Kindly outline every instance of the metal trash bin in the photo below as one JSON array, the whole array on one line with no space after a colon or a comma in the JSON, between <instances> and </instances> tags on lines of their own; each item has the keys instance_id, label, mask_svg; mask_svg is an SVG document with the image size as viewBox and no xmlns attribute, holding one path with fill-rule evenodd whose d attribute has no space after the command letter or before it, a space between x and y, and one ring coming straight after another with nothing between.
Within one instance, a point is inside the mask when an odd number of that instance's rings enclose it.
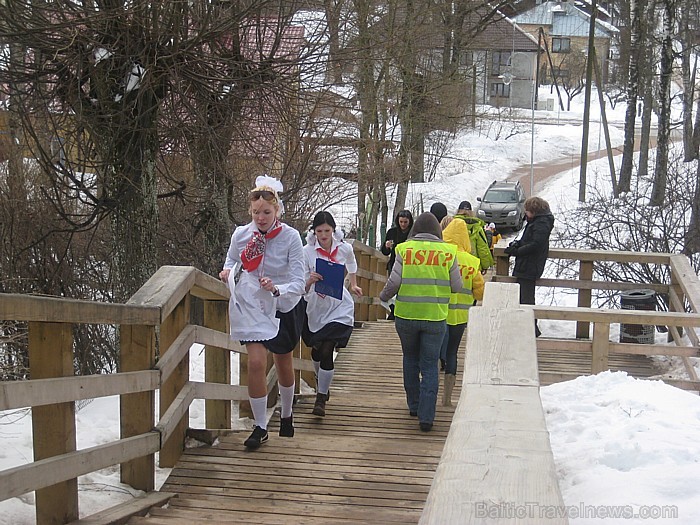
<instances>
[{"instance_id":1,"label":"metal trash bin","mask_svg":"<svg viewBox=\"0 0 700 525\"><path fill-rule=\"evenodd\" d=\"M656 295L655 291L648 289L642 289L621 292L621 308L629 310L643 310L656 311ZM655 340L655 325L643 325L620 323L620 335L619 342L627 343L653 344Z\"/></svg>"}]
</instances>

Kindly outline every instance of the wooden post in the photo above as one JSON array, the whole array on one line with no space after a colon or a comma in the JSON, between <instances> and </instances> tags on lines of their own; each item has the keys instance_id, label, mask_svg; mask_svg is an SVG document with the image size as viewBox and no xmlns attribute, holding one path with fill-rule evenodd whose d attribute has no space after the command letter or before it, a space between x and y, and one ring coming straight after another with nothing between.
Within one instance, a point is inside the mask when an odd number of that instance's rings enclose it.
<instances>
[{"instance_id":1,"label":"wooden post","mask_svg":"<svg viewBox=\"0 0 700 525\"><path fill-rule=\"evenodd\" d=\"M190 295L186 294L168 317L161 324L159 345L161 356L167 353L169 347L179 335L190 320ZM161 385L160 396L160 415L164 414L189 379L189 352L177 366L172 375ZM184 449L184 445L189 419L189 410L187 410L171 436L162 446L159 456L159 466L165 468L174 467Z\"/></svg>"},{"instance_id":2,"label":"wooden post","mask_svg":"<svg viewBox=\"0 0 700 525\"><path fill-rule=\"evenodd\" d=\"M591 371L593 375L609 369L608 359L609 355L609 345L610 323L602 323L598 322L594 323L592 347L592 354Z\"/></svg>"},{"instance_id":3,"label":"wooden post","mask_svg":"<svg viewBox=\"0 0 700 525\"><path fill-rule=\"evenodd\" d=\"M297 372L297 389L300 385L299 379L304 380L307 384L311 386L315 389L317 388L316 379L315 375L313 371L299 370ZM300 358L311 361L311 348L309 347L302 341L300 344Z\"/></svg>"},{"instance_id":4,"label":"wooden post","mask_svg":"<svg viewBox=\"0 0 700 525\"><path fill-rule=\"evenodd\" d=\"M214 383L231 384L231 355L229 351L205 345L205 381ZM231 401L225 400L205 400L205 424L207 429L231 429ZM221 332L228 333L228 301L222 301L204 300L204 326Z\"/></svg>"},{"instance_id":5,"label":"wooden post","mask_svg":"<svg viewBox=\"0 0 700 525\"><path fill-rule=\"evenodd\" d=\"M368 282L368 290L363 290L364 295L372 300L377 299L382 288L381 283L373 278ZM376 321L380 316L379 310L382 306L372 303L369 307L369 321ZM370 271L374 274L380 274L381 262L377 257L372 256L370 259Z\"/></svg>"},{"instance_id":6,"label":"wooden post","mask_svg":"<svg viewBox=\"0 0 700 525\"><path fill-rule=\"evenodd\" d=\"M496 276L508 276L509 268L509 256L496 256Z\"/></svg>"},{"instance_id":7,"label":"wooden post","mask_svg":"<svg viewBox=\"0 0 700 525\"><path fill-rule=\"evenodd\" d=\"M239 356L239 385L244 386L248 386L248 358L247 354L240 353ZM239 403L239 418L247 417L252 418L252 409L248 400L241 400Z\"/></svg>"},{"instance_id":8,"label":"wooden post","mask_svg":"<svg viewBox=\"0 0 700 525\"><path fill-rule=\"evenodd\" d=\"M371 255L367 254L361 253L358 259L358 263L359 267L368 272L372 272ZM356 320L367 321L369 320L369 304L366 302L362 302L360 306L359 319L356 318ZM365 288L370 289L370 280L366 278L361 278L361 287Z\"/></svg>"},{"instance_id":9,"label":"wooden post","mask_svg":"<svg viewBox=\"0 0 700 525\"><path fill-rule=\"evenodd\" d=\"M69 377L74 375L73 362L73 346L72 325L67 323L53 323L29 322L29 358L31 379L41 379L59 377ZM76 451L75 402L66 402L32 408L32 422L34 461ZM77 477L36 491L35 515L38 524L61 524L77 520L79 516Z\"/></svg>"},{"instance_id":10,"label":"wooden post","mask_svg":"<svg viewBox=\"0 0 700 525\"><path fill-rule=\"evenodd\" d=\"M152 369L155 364L156 346L155 326L129 325L122 325L120 331L120 359L119 372L128 372ZM122 439L151 431L155 424L155 391L135 393L120 395L120 435ZM150 455L120 464L120 481L138 489L148 492L155 489L155 454Z\"/></svg>"},{"instance_id":11,"label":"wooden post","mask_svg":"<svg viewBox=\"0 0 700 525\"><path fill-rule=\"evenodd\" d=\"M593 277L593 261L588 261L580 260L579 277L579 281L592 281ZM578 294L578 307L587 308L591 308L592 290L590 289L579 289ZM590 336L590 323L581 321L576 323L576 339L588 339Z\"/></svg>"},{"instance_id":12,"label":"wooden post","mask_svg":"<svg viewBox=\"0 0 700 525\"><path fill-rule=\"evenodd\" d=\"M267 408L273 408L276 404L279 396L279 392L276 382L268 393L267 404ZM274 359L272 353L268 351L267 353L266 378L268 377L270 371L274 365ZM298 342L292 352L294 356L298 355L300 351L300 342Z\"/></svg>"}]
</instances>

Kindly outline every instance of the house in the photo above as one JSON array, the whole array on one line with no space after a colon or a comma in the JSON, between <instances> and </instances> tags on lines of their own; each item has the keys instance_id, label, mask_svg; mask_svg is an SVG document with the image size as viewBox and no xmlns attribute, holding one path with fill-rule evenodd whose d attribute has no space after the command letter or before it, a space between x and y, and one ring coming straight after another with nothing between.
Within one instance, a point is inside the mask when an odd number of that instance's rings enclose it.
<instances>
[{"instance_id":1,"label":"house","mask_svg":"<svg viewBox=\"0 0 700 525\"><path fill-rule=\"evenodd\" d=\"M576 81L584 77L590 27L590 5L584 2L569 0L537 0L534 7L514 17L517 24L535 38L543 37L548 51L547 59L540 64L540 83L556 83L565 84ZM609 58L617 53L612 38L619 32L614 26L604 20L602 16L595 21L594 43L598 62L603 75L603 82L606 81Z\"/></svg>"},{"instance_id":2,"label":"house","mask_svg":"<svg viewBox=\"0 0 700 525\"><path fill-rule=\"evenodd\" d=\"M528 108L537 107L536 89L540 47L536 38L526 32L509 18L502 17L495 20L474 36L467 46L467 51L463 57L461 68L465 76L471 79L475 89L476 103L493 105L499 107Z\"/></svg>"}]
</instances>

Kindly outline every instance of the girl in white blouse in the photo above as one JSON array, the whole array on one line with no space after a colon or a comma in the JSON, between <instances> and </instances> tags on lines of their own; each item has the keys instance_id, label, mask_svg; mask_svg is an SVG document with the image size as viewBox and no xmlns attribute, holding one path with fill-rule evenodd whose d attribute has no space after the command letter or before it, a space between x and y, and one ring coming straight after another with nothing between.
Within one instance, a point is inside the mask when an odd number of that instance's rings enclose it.
<instances>
[{"instance_id":1,"label":"girl in white blouse","mask_svg":"<svg viewBox=\"0 0 700 525\"><path fill-rule=\"evenodd\" d=\"M293 437L292 407L295 387L292 352L299 340L304 314L301 298L305 290L303 249L299 233L291 227L280 222L282 207L278 192L282 191L282 183L270 177L264 176L256 178L256 186L250 195L250 210L253 221L247 225L238 227L233 233L224 268L219 277L233 288L230 303L231 337L246 345L248 356L248 392L255 423L252 435L243 443L248 449L255 449L268 440L266 369L268 351L272 353L278 377L281 407L279 436ZM231 272L234 267L243 270Z\"/></svg>"},{"instance_id":2,"label":"girl in white blouse","mask_svg":"<svg viewBox=\"0 0 700 525\"><path fill-rule=\"evenodd\" d=\"M334 374L334 349L347 346L354 324L354 302L350 292L358 296L362 296L362 290L357 284L356 277L357 265L351 245L343 241L341 236L336 233L336 224L331 214L325 210L315 215L304 249L306 282L306 320L303 327L302 337L307 346L312 347L312 358L317 376L317 396L312 413L321 417L325 416L329 390ZM324 279L319 271L319 259L344 266L350 282L350 291L340 283L341 289L332 294L321 292L315 284ZM332 297L339 294L340 298Z\"/></svg>"}]
</instances>

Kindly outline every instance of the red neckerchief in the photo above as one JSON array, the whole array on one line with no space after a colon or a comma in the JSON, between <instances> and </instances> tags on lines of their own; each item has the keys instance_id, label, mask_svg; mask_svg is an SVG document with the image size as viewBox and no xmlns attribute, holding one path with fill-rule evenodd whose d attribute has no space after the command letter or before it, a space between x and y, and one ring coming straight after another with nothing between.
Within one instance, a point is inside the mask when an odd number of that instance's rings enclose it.
<instances>
[{"instance_id":1,"label":"red neckerchief","mask_svg":"<svg viewBox=\"0 0 700 525\"><path fill-rule=\"evenodd\" d=\"M333 262L337 262L335 258L337 254L339 246L337 246L330 252L327 251L321 247L317 247L316 250L320 255L326 257L329 261Z\"/></svg>"},{"instance_id":2,"label":"red neckerchief","mask_svg":"<svg viewBox=\"0 0 700 525\"><path fill-rule=\"evenodd\" d=\"M251 272L258 268L263 259L266 245L266 241L275 237L282 231L282 223L277 219L272 227L265 233L256 230L244 249L240 255L243 267L246 271Z\"/></svg>"}]
</instances>

